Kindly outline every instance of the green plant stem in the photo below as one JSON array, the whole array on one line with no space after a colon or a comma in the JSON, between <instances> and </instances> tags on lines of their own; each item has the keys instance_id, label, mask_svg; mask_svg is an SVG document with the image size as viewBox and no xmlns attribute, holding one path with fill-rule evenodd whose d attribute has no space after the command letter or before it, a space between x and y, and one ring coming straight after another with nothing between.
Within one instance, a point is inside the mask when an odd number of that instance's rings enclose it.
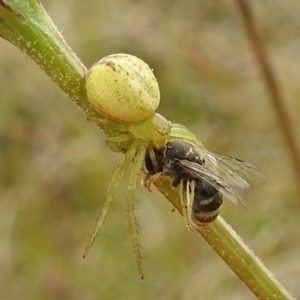
<instances>
[{"instance_id":1,"label":"green plant stem","mask_svg":"<svg viewBox=\"0 0 300 300\"><path fill-rule=\"evenodd\" d=\"M79 107L90 117L98 115L90 106L85 93L84 76L86 69L70 48L66 43L58 31L38 0L8 0L4 2L0 0L0 36L12 43L31 57L74 102ZM251 290L256 295L261 299L294 299L286 290L263 265L235 233L225 221L220 218L206 227L199 228L198 231L202 236ZM168 180L164 180L155 183L157 187L175 207L181 212L180 202L177 189L172 188ZM99 125L107 136L114 135L114 130L106 122Z\"/></svg>"},{"instance_id":2,"label":"green plant stem","mask_svg":"<svg viewBox=\"0 0 300 300\"><path fill-rule=\"evenodd\" d=\"M206 226L198 228L198 232L215 251L259 299L295 299L274 276L271 271L267 269L261 260L254 253L242 240L225 220L219 216L215 221ZM180 213L182 214L182 210L180 202L178 189L173 188L169 181L158 181L154 183L156 186Z\"/></svg>"},{"instance_id":3,"label":"green plant stem","mask_svg":"<svg viewBox=\"0 0 300 300\"><path fill-rule=\"evenodd\" d=\"M21 0L19 1L5 1L7 2L0 1L0 14L1 18L0 29L0 35L7 40L23 51L34 60L71 99L81 108L86 112L91 109L85 94L84 81L84 76L86 69L70 48L66 43L61 35L57 30L49 16L44 12L43 8L39 2L35 0L31 0L25 1Z\"/></svg>"}]
</instances>

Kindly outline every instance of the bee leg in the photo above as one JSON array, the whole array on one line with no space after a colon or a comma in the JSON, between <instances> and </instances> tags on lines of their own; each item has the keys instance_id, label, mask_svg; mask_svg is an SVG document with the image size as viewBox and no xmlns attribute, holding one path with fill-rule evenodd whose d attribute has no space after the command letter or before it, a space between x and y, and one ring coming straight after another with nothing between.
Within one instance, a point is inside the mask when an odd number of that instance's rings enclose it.
<instances>
[{"instance_id":1,"label":"bee leg","mask_svg":"<svg viewBox=\"0 0 300 300\"><path fill-rule=\"evenodd\" d=\"M136 150L136 155L134 159L132 170L130 176L127 192L127 210L128 214L130 231L132 240L135 257L139 273L142 279L144 278L142 267L142 258L140 252L140 247L138 241L138 237L137 222L134 211L135 211L134 204L134 191L136 187L140 174L143 168L145 157L146 147L142 146Z\"/></svg>"},{"instance_id":2,"label":"bee leg","mask_svg":"<svg viewBox=\"0 0 300 300\"><path fill-rule=\"evenodd\" d=\"M151 184L156 181L160 179L163 176L161 172L155 174L154 175L148 174L146 174L144 178L142 180L142 185L147 188L150 192L152 192L151 188Z\"/></svg>"},{"instance_id":3,"label":"bee leg","mask_svg":"<svg viewBox=\"0 0 300 300\"><path fill-rule=\"evenodd\" d=\"M151 173L147 173L142 180L141 183L144 187L148 189L148 191L152 192L151 187L151 185L153 181L152 177L153 175Z\"/></svg>"},{"instance_id":4,"label":"bee leg","mask_svg":"<svg viewBox=\"0 0 300 300\"><path fill-rule=\"evenodd\" d=\"M119 183L123 176L126 171L130 165L136 153L136 149L131 147L125 154L123 160L117 168L110 182L108 187L106 199L104 204L98 217L97 223L84 252L83 257L86 257L96 238L100 229L104 222L111 204L114 198L114 193L115 189Z\"/></svg>"}]
</instances>

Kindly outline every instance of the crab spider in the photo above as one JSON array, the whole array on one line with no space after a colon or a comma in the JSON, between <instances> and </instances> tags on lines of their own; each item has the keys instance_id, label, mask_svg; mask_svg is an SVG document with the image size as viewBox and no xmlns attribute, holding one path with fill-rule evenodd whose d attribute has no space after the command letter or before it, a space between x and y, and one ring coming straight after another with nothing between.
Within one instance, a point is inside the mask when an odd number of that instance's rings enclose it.
<instances>
[{"instance_id":1,"label":"crab spider","mask_svg":"<svg viewBox=\"0 0 300 300\"><path fill-rule=\"evenodd\" d=\"M117 168L109 184L106 199L95 228L84 253L84 258L93 244L100 228L103 224L114 197L114 191L127 170L132 166L126 194L129 224L136 262L141 279L144 275L141 264L141 258L137 236L136 220L134 212L134 192L142 172L148 173L144 179L144 186L150 189L151 183L161 176L168 176L172 181L172 185L179 188L180 200L187 227L192 231L211 222L218 216L220 207L222 203L222 195L234 202L242 201L232 187L248 188L249 182L260 183L265 181L264 176L257 167L242 160L210 152L205 149L200 139L181 124L172 123L159 114L155 112L159 104L159 90L157 82L149 66L134 56L123 54L115 54L102 59L89 70L86 76L86 86L88 99L92 106L105 118L90 118L90 120L97 123L104 128L110 127L113 134L107 138L107 144L113 151L125 153L123 159Z\"/></svg>"}]
</instances>

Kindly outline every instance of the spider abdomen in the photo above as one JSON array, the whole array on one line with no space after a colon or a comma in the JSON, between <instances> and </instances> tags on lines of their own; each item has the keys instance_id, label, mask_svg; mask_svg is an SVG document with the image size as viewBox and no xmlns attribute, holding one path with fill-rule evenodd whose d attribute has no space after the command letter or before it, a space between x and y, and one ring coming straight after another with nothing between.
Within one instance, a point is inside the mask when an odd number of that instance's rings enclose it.
<instances>
[{"instance_id":1,"label":"spider abdomen","mask_svg":"<svg viewBox=\"0 0 300 300\"><path fill-rule=\"evenodd\" d=\"M118 54L113 54L103 58L92 66L86 75L86 90L89 101L96 111L107 118L118 123L125 124L134 124L144 120L155 113L160 101L160 90L156 79L152 71L148 65L140 59L132 55L120 53Z\"/></svg>"}]
</instances>

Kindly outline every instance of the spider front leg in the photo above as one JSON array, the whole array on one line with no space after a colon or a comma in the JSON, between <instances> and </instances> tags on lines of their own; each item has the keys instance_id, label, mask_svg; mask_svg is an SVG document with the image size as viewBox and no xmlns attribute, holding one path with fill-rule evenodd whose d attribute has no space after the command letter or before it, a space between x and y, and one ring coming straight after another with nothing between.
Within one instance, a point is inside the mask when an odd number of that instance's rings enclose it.
<instances>
[{"instance_id":1,"label":"spider front leg","mask_svg":"<svg viewBox=\"0 0 300 300\"><path fill-rule=\"evenodd\" d=\"M170 134L169 139L181 140L185 141L189 141L193 143L199 147L202 148L204 147L202 142L195 134L190 131L184 126L180 124L172 123L171 130Z\"/></svg>"},{"instance_id":2,"label":"spider front leg","mask_svg":"<svg viewBox=\"0 0 300 300\"><path fill-rule=\"evenodd\" d=\"M108 127L113 130L117 132L128 132L128 126L127 126L123 124L117 123L113 121L103 117L97 116L93 116L89 115L88 117L87 115L87 120L103 127Z\"/></svg>"},{"instance_id":3,"label":"spider front leg","mask_svg":"<svg viewBox=\"0 0 300 300\"><path fill-rule=\"evenodd\" d=\"M86 257L96 238L100 229L104 222L111 204L114 198L114 193L115 189L118 185L124 174L132 162L133 158L135 157L136 153L135 145L132 145L129 149L125 154L123 160L117 168L110 182L108 187L106 199L103 207L99 215L97 223L93 233L86 247L84 252L83 257Z\"/></svg>"},{"instance_id":4,"label":"spider front leg","mask_svg":"<svg viewBox=\"0 0 300 300\"><path fill-rule=\"evenodd\" d=\"M180 199L182 207L182 212L185 218L186 225L187 227L190 231L195 233L196 231L193 224L192 217L192 207L194 196L195 181L191 181L191 182L184 180L183 179L180 183L179 187L180 191Z\"/></svg>"},{"instance_id":5,"label":"spider front leg","mask_svg":"<svg viewBox=\"0 0 300 300\"><path fill-rule=\"evenodd\" d=\"M192 215L193 213L192 209L193 205L193 202L195 198L195 188L196 182L193 180L187 182L186 192L187 204L187 226L190 231L194 233L198 233L197 232L195 228L195 225L192 219Z\"/></svg>"},{"instance_id":6,"label":"spider front leg","mask_svg":"<svg viewBox=\"0 0 300 300\"><path fill-rule=\"evenodd\" d=\"M179 191L180 201L182 208L182 213L185 219L187 225L188 223L187 205L187 197L186 192L187 182L184 180L182 180L179 185Z\"/></svg>"},{"instance_id":7,"label":"spider front leg","mask_svg":"<svg viewBox=\"0 0 300 300\"><path fill-rule=\"evenodd\" d=\"M143 280L144 276L142 268L141 255L139 249L140 247L138 243L138 236L137 223L135 215L134 200L134 192L141 173L143 169L145 159L146 147L143 145L139 147L137 146L136 155L133 162L133 165L128 185L127 194L127 208L129 223L130 231L132 239L133 247L136 261L139 273Z\"/></svg>"}]
</instances>

